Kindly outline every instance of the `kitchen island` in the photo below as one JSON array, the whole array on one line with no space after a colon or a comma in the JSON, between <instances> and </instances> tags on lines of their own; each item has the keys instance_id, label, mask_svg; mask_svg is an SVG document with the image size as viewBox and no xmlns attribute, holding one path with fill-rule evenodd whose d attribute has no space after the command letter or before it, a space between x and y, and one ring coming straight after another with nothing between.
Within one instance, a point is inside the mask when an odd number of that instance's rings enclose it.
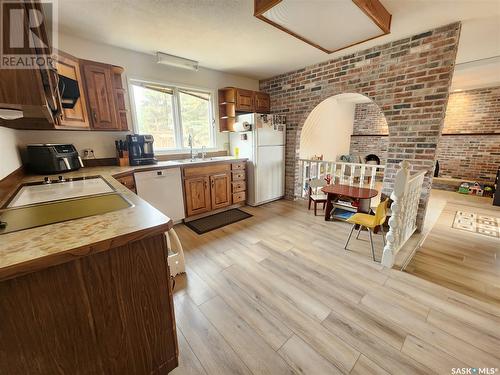
<instances>
[{"instance_id":1,"label":"kitchen island","mask_svg":"<svg viewBox=\"0 0 500 375\"><path fill-rule=\"evenodd\" d=\"M133 204L128 208L103 214L0 235L0 374L165 374L177 366L178 351L165 234L172 226L172 221L126 188L112 177L116 170L112 168L90 168L65 174L65 178L99 174L120 194ZM41 176L28 176L20 182L40 180Z\"/></svg>"}]
</instances>

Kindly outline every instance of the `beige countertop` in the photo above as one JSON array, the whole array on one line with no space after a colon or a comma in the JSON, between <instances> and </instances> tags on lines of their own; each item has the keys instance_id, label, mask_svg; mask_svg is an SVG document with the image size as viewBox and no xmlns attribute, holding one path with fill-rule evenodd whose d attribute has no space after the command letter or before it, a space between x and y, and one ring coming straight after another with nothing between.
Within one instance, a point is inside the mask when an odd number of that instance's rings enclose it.
<instances>
[{"instance_id":1,"label":"beige countertop","mask_svg":"<svg viewBox=\"0 0 500 375\"><path fill-rule=\"evenodd\" d=\"M219 157L202 161L190 162L164 161L154 165L121 167L117 166L89 167L83 168L77 171L59 174L68 178L100 175L120 193L132 203L131 207L99 215L72 220L6 234L0 236L0 281L32 272L69 261L76 258L103 251L147 236L156 233L169 230L172 226L172 220L118 182L113 176L120 176L138 171L182 167L211 163L245 161L247 159L240 159L229 157ZM29 175L19 181L19 185L28 182L41 181L44 176L36 175ZM1 202L2 206L9 197ZM18 189L14 188L11 195Z\"/></svg>"}]
</instances>

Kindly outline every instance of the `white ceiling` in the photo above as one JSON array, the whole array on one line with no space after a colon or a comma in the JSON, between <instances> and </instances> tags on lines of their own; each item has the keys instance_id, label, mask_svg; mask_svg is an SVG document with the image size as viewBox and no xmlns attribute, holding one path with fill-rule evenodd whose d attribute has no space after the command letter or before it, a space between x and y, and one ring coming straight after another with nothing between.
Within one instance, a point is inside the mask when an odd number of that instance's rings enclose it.
<instances>
[{"instance_id":1,"label":"white ceiling","mask_svg":"<svg viewBox=\"0 0 500 375\"><path fill-rule=\"evenodd\" d=\"M459 20L463 23L457 63L500 55L500 0L380 0L393 16L390 34L329 55L253 17L253 0L59 0L59 31L103 43L151 54L160 51L199 61L201 66L254 78L265 78L348 53L408 36ZM295 0L320 2L327 0Z\"/></svg>"}]
</instances>

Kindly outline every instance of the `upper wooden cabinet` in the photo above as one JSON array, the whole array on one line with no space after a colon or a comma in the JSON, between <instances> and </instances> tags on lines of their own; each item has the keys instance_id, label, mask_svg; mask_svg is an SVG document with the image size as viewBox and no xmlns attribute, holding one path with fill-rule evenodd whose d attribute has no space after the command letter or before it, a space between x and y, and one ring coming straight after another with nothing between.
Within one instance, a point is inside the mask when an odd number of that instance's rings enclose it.
<instances>
[{"instance_id":1,"label":"upper wooden cabinet","mask_svg":"<svg viewBox=\"0 0 500 375\"><path fill-rule=\"evenodd\" d=\"M254 92L249 90L240 89L236 89L236 111L239 112L254 112Z\"/></svg>"},{"instance_id":2,"label":"upper wooden cabinet","mask_svg":"<svg viewBox=\"0 0 500 375\"><path fill-rule=\"evenodd\" d=\"M119 130L129 130L127 114L128 114L126 107L125 100L126 92L123 86L122 77L124 70L123 68L116 66L111 67L112 74L112 78L113 92L115 104L117 119L119 126Z\"/></svg>"},{"instance_id":3,"label":"upper wooden cabinet","mask_svg":"<svg viewBox=\"0 0 500 375\"><path fill-rule=\"evenodd\" d=\"M269 113L270 111L270 98L269 94L260 92L255 92L254 95L254 104L255 112L260 113Z\"/></svg>"},{"instance_id":4,"label":"upper wooden cabinet","mask_svg":"<svg viewBox=\"0 0 500 375\"><path fill-rule=\"evenodd\" d=\"M220 89L218 97L219 101L219 127L220 131L233 131L233 129L237 113L270 113L270 99L269 94L265 93L231 87Z\"/></svg>"},{"instance_id":5,"label":"upper wooden cabinet","mask_svg":"<svg viewBox=\"0 0 500 375\"><path fill-rule=\"evenodd\" d=\"M8 110L15 110L22 111L23 118L11 120L0 118L0 125L22 129L34 126L38 128L54 128L55 118L60 111L59 103L57 97L57 75L53 66L20 69L18 65L15 69L0 68L0 116L6 116ZM25 17L29 14L36 18L42 12L41 4L37 2L23 2L26 7ZM27 45L21 48L26 55L36 57L47 52L35 48L31 48ZM37 30L37 37L47 44L47 34L43 23ZM28 39L33 38L34 33L28 29L29 22L25 22L20 27L24 26L24 30L20 30ZM36 8L40 13L32 11L32 7ZM4 39L4 43L7 47L8 39ZM17 47L14 54L20 53Z\"/></svg>"},{"instance_id":6,"label":"upper wooden cabinet","mask_svg":"<svg viewBox=\"0 0 500 375\"><path fill-rule=\"evenodd\" d=\"M117 120L117 114L115 106L114 92L112 82L112 70L110 65L84 60L82 66L88 100L91 128L98 130L120 130L121 127Z\"/></svg>"},{"instance_id":7,"label":"upper wooden cabinet","mask_svg":"<svg viewBox=\"0 0 500 375\"><path fill-rule=\"evenodd\" d=\"M67 127L72 128L79 128L88 129L90 126L88 115L87 104L83 86L83 82L80 71L80 64L78 59L65 53L58 52L56 67L59 78L58 88L59 86L59 97L61 101L61 112L56 119L58 127L63 128Z\"/></svg>"}]
</instances>

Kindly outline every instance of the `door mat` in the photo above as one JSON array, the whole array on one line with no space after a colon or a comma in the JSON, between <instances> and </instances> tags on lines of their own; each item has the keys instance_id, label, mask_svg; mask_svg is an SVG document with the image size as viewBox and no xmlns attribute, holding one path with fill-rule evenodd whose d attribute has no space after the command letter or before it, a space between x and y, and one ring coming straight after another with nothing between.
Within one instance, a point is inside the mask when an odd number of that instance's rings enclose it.
<instances>
[{"instance_id":1,"label":"door mat","mask_svg":"<svg viewBox=\"0 0 500 375\"><path fill-rule=\"evenodd\" d=\"M457 211L453 223L452 228L467 231L492 237L496 238L500 238L500 218L474 213L461 211Z\"/></svg>"},{"instance_id":2,"label":"door mat","mask_svg":"<svg viewBox=\"0 0 500 375\"><path fill-rule=\"evenodd\" d=\"M198 234L203 234L208 232L225 226L245 219L253 216L246 212L239 209L232 209L227 211L223 212L199 219L183 223L187 226L192 230Z\"/></svg>"}]
</instances>

